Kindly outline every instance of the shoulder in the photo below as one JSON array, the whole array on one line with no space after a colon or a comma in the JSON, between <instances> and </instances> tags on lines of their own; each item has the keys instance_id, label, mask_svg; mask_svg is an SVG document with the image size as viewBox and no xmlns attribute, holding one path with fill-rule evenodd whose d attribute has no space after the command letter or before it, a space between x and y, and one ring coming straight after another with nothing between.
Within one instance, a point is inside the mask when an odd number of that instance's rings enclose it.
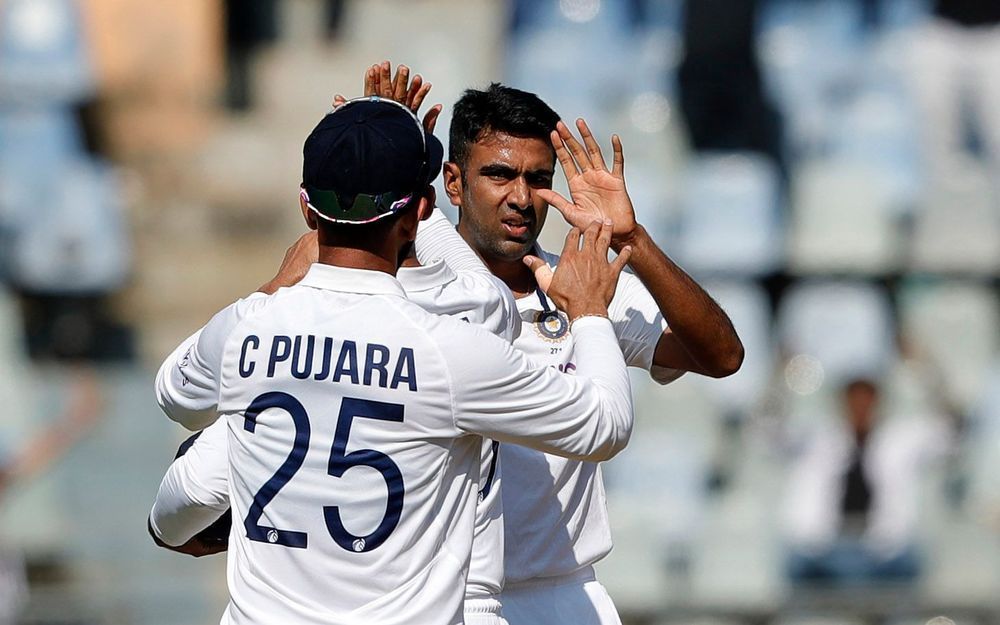
<instances>
[{"instance_id":1,"label":"shoulder","mask_svg":"<svg viewBox=\"0 0 1000 625\"><path fill-rule=\"evenodd\" d=\"M221 352L228 337L241 322L258 314L272 304L274 296L256 292L231 304L217 313L204 328L199 339L200 349L213 348Z\"/></svg>"}]
</instances>

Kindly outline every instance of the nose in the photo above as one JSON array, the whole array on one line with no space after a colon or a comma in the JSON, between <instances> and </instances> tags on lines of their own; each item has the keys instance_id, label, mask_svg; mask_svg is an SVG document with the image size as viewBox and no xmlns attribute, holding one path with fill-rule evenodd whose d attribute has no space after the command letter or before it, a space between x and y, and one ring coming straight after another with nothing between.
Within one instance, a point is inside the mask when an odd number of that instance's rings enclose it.
<instances>
[{"instance_id":1,"label":"nose","mask_svg":"<svg viewBox=\"0 0 1000 625\"><path fill-rule=\"evenodd\" d=\"M511 181L511 186L507 198L508 205L522 211L528 208L531 204L531 190L523 176L519 176Z\"/></svg>"}]
</instances>

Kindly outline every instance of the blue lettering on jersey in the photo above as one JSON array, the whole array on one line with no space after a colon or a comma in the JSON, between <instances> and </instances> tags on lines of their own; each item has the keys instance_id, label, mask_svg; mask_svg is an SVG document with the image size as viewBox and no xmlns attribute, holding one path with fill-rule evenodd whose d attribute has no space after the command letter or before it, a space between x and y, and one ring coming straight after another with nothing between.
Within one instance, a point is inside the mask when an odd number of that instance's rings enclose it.
<instances>
[{"instance_id":1,"label":"blue lettering on jersey","mask_svg":"<svg viewBox=\"0 0 1000 625\"><path fill-rule=\"evenodd\" d=\"M331 368L332 354L334 344L334 340L327 336L324 340L324 344L321 369L315 376L314 380L323 380L329 377Z\"/></svg>"},{"instance_id":2,"label":"blue lettering on jersey","mask_svg":"<svg viewBox=\"0 0 1000 625\"><path fill-rule=\"evenodd\" d=\"M287 360L291 352L291 340L289 336L278 335L273 338L270 354L267 375L269 378L274 377L275 370L277 363Z\"/></svg>"},{"instance_id":3,"label":"blue lettering on jersey","mask_svg":"<svg viewBox=\"0 0 1000 625\"><path fill-rule=\"evenodd\" d=\"M248 348L255 350L259 348L260 340L256 335L250 335L245 338L242 346L239 364L239 375L244 378L247 378L254 373L255 364L252 360L247 364L247 354Z\"/></svg>"},{"instance_id":4,"label":"blue lettering on jersey","mask_svg":"<svg viewBox=\"0 0 1000 625\"><path fill-rule=\"evenodd\" d=\"M299 380L331 381L395 389L403 387L412 392L418 389L414 349L407 347L393 348L379 344L364 344L362 351L356 341L348 340L339 341L330 337L317 337L313 335L299 335L293 336L277 335L272 338L267 362L266 375L269 379L287 374ZM257 335L249 335L243 340L238 367L239 376L247 379L255 372L261 340ZM317 345L322 338L322 348L318 350Z\"/></svg>"},{"instance_id":5,"label":"blue lettering on jersey","mask_svg":"<svg viewBox=\"0 0 1000 625\"><path fill-rule=\"evenodd\" d=\"M398 388L399 384L405 381L410 391L417 392L414 352L411 348L405 347L401 349L399 359L395 368L390 386L393 389Z\"/></svg>"},{"instance_id":6,"label":"blue lettering on jersey","mask_svg":"<svg viewBox=\"0 0 1000 625\"><path fill-rule=\"evenodd\" d=\"M291 368L291 372L294 377L298 379L306 379L311 375L315 340L315 336L309 335L305 337L306 343L305 358L300 357L301 351L302 336L295 336L294 343Z\"/></svg>"},{"instance_id":7,"label":"blue lettering on jersey","mask_svg":"<svg viewBox=\"0 0 1000 625\"><path fill-rule=\"evenodd\" d=\"M390 353L388 348L382 345L374 344L368 344L366 352L364 379L364 385L372 385L373 373L377 371L379 373L378 380L378 387L386 388L386 379L388 375L385 366L388 362Z\"/></svg>"},{"instance_id":8,"label":"blue lettering on jersey","mask_svg":"<svg viewBox=\"0 0 1000 625\"><path fill-rule=\"evenodd\" d=\"M333 382L339 382L344 375L349 375L351 381L354 385L359 383L357 357L357 349L355 341L345 340L342 345L341 350L332 379Z\"/></svg>"}]
</instances>

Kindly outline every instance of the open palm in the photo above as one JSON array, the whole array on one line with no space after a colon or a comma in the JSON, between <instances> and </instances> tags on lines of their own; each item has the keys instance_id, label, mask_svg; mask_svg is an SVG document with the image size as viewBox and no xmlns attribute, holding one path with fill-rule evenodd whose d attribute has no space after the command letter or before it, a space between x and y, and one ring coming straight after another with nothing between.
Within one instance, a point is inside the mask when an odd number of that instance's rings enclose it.
<instances>
[{"instance_id":1,"label":"open palm","mask_svg":"<svg viewBox=\"0 0 1000 625\"><path fill-rule=\"evenodd\" d=\"M612 220L613 226L613 243L627 240L635 232L636 224L634 209L626 188L624 178L624 158L620 139L616 134L612 136L613 160L611 171L607 167L601 149L584 120L578 118L577 126L583 141L583 145L573 136L569 128L561 120L550 136L558 159L566 177L572 202L553 190L540 190L539 195L558 210L571 225L583 229L594 221Z\"/></svg>"}]
</instances>

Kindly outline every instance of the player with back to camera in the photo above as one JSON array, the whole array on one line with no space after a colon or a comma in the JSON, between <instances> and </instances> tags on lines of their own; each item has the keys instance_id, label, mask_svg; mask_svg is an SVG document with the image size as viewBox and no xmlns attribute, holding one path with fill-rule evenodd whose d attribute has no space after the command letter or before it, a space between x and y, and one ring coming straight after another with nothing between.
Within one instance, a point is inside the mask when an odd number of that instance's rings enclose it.
<instances>
[{"instance_id":1,"label":"player with back to camera","mask_svg":"<svg viewBox=\"0 0 1000 625\"><path fill-rule=\"evenodd\" d=\"M406 107L383 100L359 99L339 107L320 122L305 142L302 194L310 227L318 230L318 260L299 283L271 294L256 293L222 310L200 332L196 342L161 369L156 386L159 404L173 419L194 430L225 418L228 431L230 498L235 528L230 537L229 577L230 601L222 623L281 622L310 623L456 623L462 620L463 583L470 557L482 435L588 460L608 459L625 446L632 424L627 374L606 311L627 254L608 264L611 225L599 222L569 233L564 254L567 269L555 272L549 295L567 310L577 333L588 340L580 351L576 378L534 365L499 339L460 320L429 314L408 300L394 275L414 238L418 222L433 205L432 173L440 163L440 146Z\"/></svg>"},{"instance_id":2,"label":"player with back to camera","mask_svg":"<svg viewBox=\"0 0 1000 625\"><path fill-rule=\"evenodd\" d=\"M550 203L575 227L603 218L613 221L611 247L618 251L632 249L629 265L635 275L622 275L609 310L620 351L629 365L647 369L655 381L666 384L687 371L719 378L737 372L743 359L743 347L728 317L698 284L664 254L637 220L625 186L623 149L618 135L612 136L613 158L610 170L586 122L577 119L582 145L550 107L534 94L493 83L487 90L468 90L455 105L450 131L450 158L444 166L444 185L449 201L459 209L458 231L489 267L514 293L522 323L513 345L536 363L579 374L581 350L590 342L571 326L572 314L542 288L551 278L552 268L568 260L539 249L536 243ZM501 597L505 617L511 625L604 625L621 623L610 596L595 577L593 565L609 553L612 543L600 465L589 460L560 457L516 444L501 443L500 452L504 481L502 492L505 538L505 585ZM557 158L569 184L569 201L551 189ZM448 257L448 242L418 250L418 257Z\"/></svg>"},{"instance_id":3,"label":"player with back to camera","mask_svg":"<svg viewBox=\"0 0 1000 625\"><path fill-rule=\"evenodd\" d=\"M149 530L158 546L199 557L227 550L230 531L227 428L222 419L187 440L163 478L149 517ZM442 215L437 213L419 225L415 245L420 248L425 240L449 239L465 252L453 254L450 266L440 261L421 266L411 252L396 274L409 299L431 313L451 315L478 325L510 343L519 320L511 293L481 262ZM479 489L472 494L476 500L476 524L464 605L465 625L505 625L498 600L503 578L503 533L499 492L501 482L496 441L483 440ZM299 282L317 256L316 232L312 231L290 247L276 276L258 290L271 294L279 288ZM403 103L416 114L431 87L417 74L410 84L408 67L399 66L395 78L378 93ZM440 108L438 104L425 115L424 127L432 133ZM375 84L376 65L366 73L366 89ZM183 354L198 337L197 332L177 350ZM341 97L335 104L347 102Z\"/></svg>"}]
</instances>

